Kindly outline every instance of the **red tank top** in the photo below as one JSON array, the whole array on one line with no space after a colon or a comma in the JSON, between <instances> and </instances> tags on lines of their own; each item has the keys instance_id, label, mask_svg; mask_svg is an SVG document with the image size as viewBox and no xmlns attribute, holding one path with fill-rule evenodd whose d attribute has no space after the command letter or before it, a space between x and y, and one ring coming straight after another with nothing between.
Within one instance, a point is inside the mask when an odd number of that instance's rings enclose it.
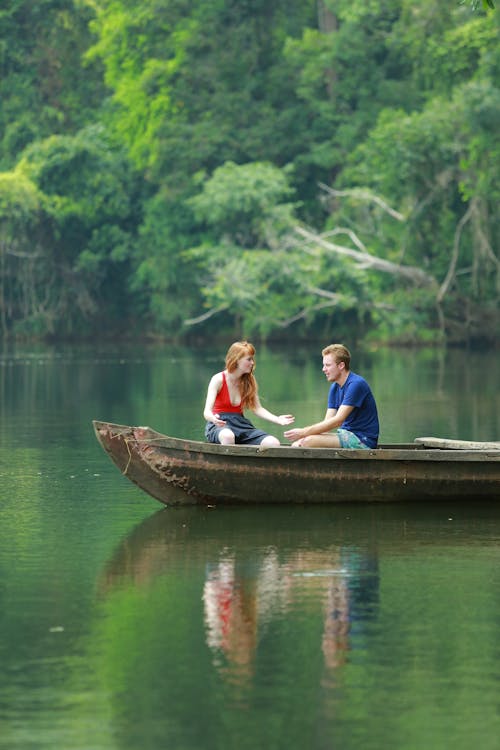
<instances>
[{"instance_id":1,"label":"red tank top","mask_svg":"<svg viewBox=\"0 0 500 750\"><path fill-rule=\"evenodd\" d=\"M231 402L225 374L223 371L222 376L222 385L216 397L213 409L214 413L243 413L241 403L235 406Z\"/></svg>"}]
</instances>

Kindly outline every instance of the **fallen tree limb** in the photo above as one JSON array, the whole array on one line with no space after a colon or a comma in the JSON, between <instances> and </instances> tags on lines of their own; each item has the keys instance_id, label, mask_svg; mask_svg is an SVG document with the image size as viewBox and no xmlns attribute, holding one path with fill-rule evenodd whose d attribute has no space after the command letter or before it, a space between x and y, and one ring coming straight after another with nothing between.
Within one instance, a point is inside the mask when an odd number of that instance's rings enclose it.
<instances>
[{"instance_id":1,"label":"fallen tree limb","mask_svg":"<svg viewBox=\"0 0 500 750\"><path fill-rule=\"evenodd\" d=\"M213 308L205 313L194 318L186 319L184 322L185 325L195 325L205 321L214 315L227 309L228 309L229 305L225 304L220 306L216 308Z\"/></svg>"},{"instance_id":2,"label":"fallen tree limb","mask_svg":"<svg viewBox=\"0 0 500 750\"><path fill-rule=\"evenodd\" d=\"M298 321L307 317L308 314L330 307L335 307L342 303L346 303L352 306L360 301L355 298L356 297L343 295L316 287L309 287L306 291L328 300L327 302L321 302L304 308L295 315L278 323L281 328L285 328ZM389 310L395 310L394 306L384 303L378 303L374 302L363 306L370 308Z\"/></svg>"},{"instance_id":3,"label":"fallen tree limb","mask_svg":"<svg viewBox=\"0 0 500 750\"><path fill-rule=\"evenodd\" d=\"M316 244L327 250L352 258L360 268L366 269L370 268L384 272L396 276L401 276L411 281L416 284L423 286L433 287L437 285L435 278L417 267L400 265L359 250L355 250L326 240L323 235L315 233L303 227L297 226L294 231L310 243Z\"/></svg>"},{"instance_id":4,"label":"fallen tree limb","mask_svg":"<svg viewBox=\"0 0 500 750\"><path fill-rule=\"evenodd\" d=\"M334 197L350 197L367 202L373 202L381 208L393 218L402 222L406 220L405 216L388 205L383 199L369 191L357 188L344 190L336 190L321 182L317 185L328 194Z\"/></svg>"},{"instance_id":5,"label":"fallen tree limb","mask_svg":"<svg viewBox=\"0 0 500 750\"><path fill-rule=\"evenodd\" d=\"M459 256L460 240L463 229L467 222L469 221L474 210L474 201L471 201L467 210L458 223L455 232L452 253L448 269L447 274L439 289L437 296L437 304L440 305L444 298L456 275L456 268Z\"/></svg>"}]
</instances>

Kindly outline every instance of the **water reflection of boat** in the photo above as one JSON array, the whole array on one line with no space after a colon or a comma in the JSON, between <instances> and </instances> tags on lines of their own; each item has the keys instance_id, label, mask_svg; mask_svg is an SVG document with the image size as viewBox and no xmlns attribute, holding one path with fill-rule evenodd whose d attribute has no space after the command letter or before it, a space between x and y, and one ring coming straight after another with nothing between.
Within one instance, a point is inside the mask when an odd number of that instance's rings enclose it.
<instances>
[{"instance_id":1,"label":"water reflection of boat","mask_svg":"<svg viewBox=\"0 0 500 750\"><path fill-rule=\"evenodd\" d=\"M254 508L226 508L222 511L201 506L162 509L145 519L123 539L101 574L101 591L111 590L122 583L132 582L138 585L146 585L160 575L184 564L204 567L211 561L221 559L233 549L237 549L239 560L248 559L248 567L252 568L254 561L266 551L278 549L282 557L286 557L295 549L312 549L319 553L330 549L332 544L360 545L360 539L366 543L367 528L375 533L377 526L375 518L385 517L384 508L376 506L350 508L348 514L343 506L315 507L313 513L305 506L278 506L266 508L265 524ZM308 571L313 573L317 569L313 567Z\"/></svg>"},{"instance_id":2,"label":"water reflection of boat","mask_svg":"<svg viewBox=\"0 0 500 750\"><path fill-rule=\"evenodd\" d=\"M465 443L424 437L414 444L384 446L371 450L269 448L216 445L168 437L148 428L132 427L94 421L94 428L98 440L120 471L143 490L165 504L304 503L323 503L422 500L500 498L500 443Z\"/></svg>"},{"instance_id":3,"label":"water reflection of boat","mask_svg":"<svg viewBox=\"0 0 500 750\"><path fill-rule=\"evenodd\" d=\"M302 508L293 510L282 507L269 509L264 525L261 516L251 509L212 511L201 508L163 510L139 525L122 543L101 577L100 593L107 595L126 586L149 588L163 576L178 581L183 572L190 580L199 578L206 643L212 654L214 664L228 680L241 683L253 673L259 643L271 628L287 628L291 617L302 619L304 612L318 625L314 629L327 668L335 668L343 663L350 648L349 638L353 625L376 617L378 597L378 560L369 511L354 518L330 508L317 508L313 514Z\"/></svg>"},{"instance_id":4,"label":"water reflection of boat","mask_svg":"<svg viewBox=\"0 0 500 750\"><path fill-rule=\"evenodd\" d=\"M278 550L281 560L297 550L311 550L320 555L333 548L374 548L379 556L387 550L408 554L415 549L460 545L471 548L489 538L490 531L496 541L500 508L488 501L457 507L453 501L430 504L411 503L405 504L335 505L310 507L306 506L270 506L265 509L265 520L256 508L249 507L213 509L202 506L164 508L147 517L124 537L102 571L99 588L103 593L123 584L147 585L158 576L186 565L204 567L211 561L219 560L237 550L239 559L248 561L247 565L251 570L255 560L269 550ZM323 565L294 570L293 577L305 579L327 577L345 573L342 567Z\"/></svg>"},{"instance_id":5,"label":"water reflection of boat","mask_svg":"<svg viewBox=\"0 0 500 750\"><path fill-rule=\"evenodd\" d=\"M497 547L499 507L489 502L460 506L452 502L431 504L378 504L346 506L269 506L263 514L259 508L166 508L145 519L122 540L100 576L99 592L108 610L121 622L135 612L138 640L144 637L145 627L142 617L148 620L150 634L162 633L160 652L166 638L179 644L189 641L187 652L202 638L212 665L228 685L243 687L278 665L288 675L290 643L299 651L298 661L321 657L322 678L326 684L337 683L342 667L353 653L366 647L366 641L380 625L380 591L395 558L442 559L444 547L457 548L459 559L479 545ZM140 646L143 652L148 649L147 640ZM203 659L203 652L196 652L196 659Z\"/></svg>"}]
</instances>

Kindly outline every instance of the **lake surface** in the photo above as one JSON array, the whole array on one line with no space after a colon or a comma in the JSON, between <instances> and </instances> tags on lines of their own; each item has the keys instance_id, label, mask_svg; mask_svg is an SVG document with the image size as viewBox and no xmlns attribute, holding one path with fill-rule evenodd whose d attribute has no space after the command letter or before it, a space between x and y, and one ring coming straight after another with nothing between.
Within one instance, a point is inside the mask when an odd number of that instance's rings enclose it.
<instances>
[{"instance_id":1,"label":"lake surface","mask_svg":"<svg viewBox=\"0 0 500 750\"><path fill-rule=\"evenodd\" d=\"M494 503L260 508L164 508L121 477L94 439L91 419L148 425L180 437L202 438L202 410L209 376L221 368L224 351L113 345L71 348L20 347L0 352L0 748L7 750L181 750L250 748L300 750L414 750L440 748L496 750L500 733L500 578L500 509ZM424 435L479 440L500 439L499 356L496 352L367 350L354 353L353 369L368 378L378 402L384 442L409 441ZM294 412L299 426L323 417L328 386L321 371L320 346L291 348L258 348L257 373L262 401L274 413ZM272 424L255 421L280 437Z\"/></svg>"}]
</instances>

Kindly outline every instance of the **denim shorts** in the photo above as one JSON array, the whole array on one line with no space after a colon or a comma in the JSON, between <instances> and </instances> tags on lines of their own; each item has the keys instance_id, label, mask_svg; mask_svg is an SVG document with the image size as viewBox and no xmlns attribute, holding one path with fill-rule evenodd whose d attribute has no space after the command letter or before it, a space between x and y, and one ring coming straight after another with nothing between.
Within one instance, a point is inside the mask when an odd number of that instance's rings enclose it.
<instances>
[{"instance_id":1,"label":"denim shorts","mask_svg":"<svg viewBox=\"0 0 500 750\"><path fill-rule=\"evenodd\" d=\"M345 429L339 428L337 431L337 433L341 447L343 448L366 449L370 449L370 447L361 441L359 437L353 433Z\"/></svg>"},{"instance_id":2,"label":"denim shorts","mask_svg":"<svg viewBox=\"0 0 500 750\"><path fill-rule=\"evenodd\" d=\"M258 429L245 417L239 413L221 413L220 416L227 424L223 427L218 427L212 422L207 422L205 429L205 436L208 442L215 443L219 443L219 434L222 429L229 428L235 436L235 444L260 445L263 439L268 436L268 433Z\"/></svg>"}]
</instances>

